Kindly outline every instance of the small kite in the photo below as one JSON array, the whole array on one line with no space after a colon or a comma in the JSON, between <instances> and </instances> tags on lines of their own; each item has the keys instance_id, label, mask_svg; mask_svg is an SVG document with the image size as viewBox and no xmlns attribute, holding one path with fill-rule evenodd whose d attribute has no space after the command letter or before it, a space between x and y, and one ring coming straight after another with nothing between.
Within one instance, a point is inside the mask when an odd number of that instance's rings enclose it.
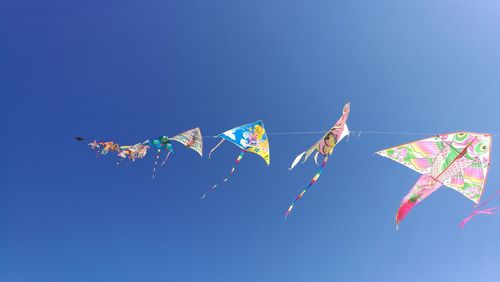
<instances>
[{"instance_id":1,"label":"small kite","mask_svg":"<svg viewBox=\"0 0 500 282\"><path fill-rule=\"evenodd\" d=\"M158 160L162 151L167 152L165 159L162 164L163 165L171 154L174 152L171 140L173 140L181 143L187 147L195 151L202 156L203 145L203 141L200 129L198 127L179 134L171 138L163 136L149 140L130 146L121 146L118 144L111 141L101 142L94 141L88 144L92 149L97 150L101 155L105 155L111 152L117 152L117 155L123 159L127 158L133 161L137 159L142 159L147 153L148 149L153 148L157 149L157 153L152 177L154 180Z\"/></svg>"},{"instance_id":2,"label":"small kite","mask_svg":"<svg viewBox=\"0 0 500 282\"><path fill-rule=\"evenodd\" d=\"M212 153L226 140L234 144L242 149L236 160L234 165L229 174L223 181L222 183L226 183L232 175L246 152L250 152L258 155L263 158L269 167L270 161L269 141L263 124L260 120L253 123L242 125L215 136L223 139L209 152L209 159ZM217 188L220 184L216 184L203 195L202 200L211 192Z\"/></svg>"},{"instance_id":3,"label":"small kite","mask_svg":"<svg viewBox=\"0 0 500 282\"><path fill-rule=\"evenodd\" d=\"M100 154L102 155L106 155L107 154L111 151L112 152L119 152L120 150L120 145L111 141L105 141L97 142L95 139L94 141L88 144L92 149L96 150L100 150Z\"/></svg>"},{"instance_id":4,"label":"small kite","mask_svg":"<svg viewBox=\"0 0 500 282\"><path fill-rule=\"evenodd\" d=\"M142 143L140 143L130 146L120 146L120 150L118 154L122 159L128 158L133 161L137 159L141 159L146 155L147 151L147 150L151 147Z\"/></svg>"},{"instance_id":5,"label":"small kite","mask_svg":"<svg viewBox=\"0 0 500 282\"><path fill-rule=\"evenodd\" d=\"M301 199L310 187L317 181L321 174L322 170L325 166L328 160L329 155L333 154L334 147L345 137L349 135L349 130L346 123L350 110L350 102L343 106L343 114L331 129L325 133L323 137L308 150L298 155L293 162L289 170L291 170L303 159L302 163L304 163L315 150L316 152L314 158L317 165L317 158L320 153L324 158L322 163L319 169L309 184L294 200L285 213L285 219L289 216L296 202Z\"/></svg>"},{"instance_id":6,"label":"small kite","mask_svg":"<svg viewBox=\"0 0 500 282\"><path fill-rule=\"evenodd\" d=\"M467 132L458 132L454 133L444 134L379 151L377 154L389 158L406 166L422 174L410 191L402 200L396 215L396 228L413 207L443 185L452 188L477 204L481 197L489 167L492 138L491 134L483 134Z\"/></svg>"},{"instance_id":7,"label":"small kite","mask_svg":"<svg viewBox=\"0 0 500 282\"><path fill-rule=\"evenodd\" d=\"M162 167L169 158L170 154L174 152L170 139L181 143L187 147L197 152L202 157L202 152L203 142L201 132L199 128L195 128L184 132L177 135L171 138L164 136L159 137L154 139L145 141L144 143L148 143L152 146L157 149L157 153L155 163L154 165L152 178L154 179L155 174L158 160L162 151L168 152L164 160L161 165Z\"/></svg>"}]
</instances>

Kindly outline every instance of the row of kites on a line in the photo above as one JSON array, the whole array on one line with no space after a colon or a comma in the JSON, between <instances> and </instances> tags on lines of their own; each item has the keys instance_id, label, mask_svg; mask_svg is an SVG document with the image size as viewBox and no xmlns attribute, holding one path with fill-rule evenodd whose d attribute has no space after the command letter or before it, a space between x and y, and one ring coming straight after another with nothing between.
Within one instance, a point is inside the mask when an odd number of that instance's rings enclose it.
<instances>
[{"instance_id":1,"label":"row of kites on a line","mask_svg":"<svg viewBox=\"0 0 500 282\"><path fill-rule=\"evenodd\" d=\"M475 210L458 225L462 227L477 214L493 214L500 211L500 207L483 208L496 194L500 194L500 189L483 203L479 204L483 191L490 163L490 150L492 142L492 135L468 132L454 132L456 133L443 134L381 150L376 153L406 166L422 175L402 200L396 215L396 227L415 206L442 186L447 186L462 194L476 204ZM199 128L194 128L172 137L162 136L129 146L120 145L112 141L94 141L88 144L93 149L97 151L97 155L105 155L111 152L117 153L121 160L128 159L133 161L144 158L149 150L156 150L156 155L153 173L153 179L161 155L165 154L162 166L174 151L174 145L172 141L176 141L203 156L203 137ZM289 216L296 204L319 178L329 158L337 144L350 133L346 122L350 111L350 106L348 102L343 108L342 116L323 136L307 150L299 154L292 163L289 169L293 169L299 162L304 163L313 153L315 161L319 168L310 182L295 198L285 213L285 218ZM268 136L262 121L257 121L230 129L216 136L222 140L209 152L209 159L212 153L226 140L242 149L228 175L221 184L227 182L246 152L254 153L262 158L268 166L270 162L270 149ZM202 199L221 185L216 184L203 195ZM321 164L317 163L319 154L323 157ZM80 142L84 138L76 137Z\"/></svg>"}]
</instances>

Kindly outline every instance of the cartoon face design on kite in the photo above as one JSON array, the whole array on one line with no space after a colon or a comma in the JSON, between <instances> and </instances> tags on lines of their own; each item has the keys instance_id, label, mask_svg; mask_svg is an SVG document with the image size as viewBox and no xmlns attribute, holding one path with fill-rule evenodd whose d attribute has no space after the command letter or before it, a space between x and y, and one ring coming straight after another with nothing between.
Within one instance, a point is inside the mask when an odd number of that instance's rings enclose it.
<instances>
[{"instance_id":1,"label":"cartoon face design on kite","mask_svg":"<svg viewBox=\"0 0 500 282\"><path fill-rule=\"evenodd\" d=\"M253 128L250 128L249 131L244 133L244 135L247 139L248 138L247 146L257 146L259 141L259 140L263 139L264 133L265 133L263 127L259 125L257 125Z\"/></svg>"},{"instance_id":2,"label":"cartoon face design on kite","mask_svg":"<svg viewBox=\"0 0 500 282\"><path fill-rule=\"evenodd\" d=\"M324 137L322 142L319 143L318 147L318 151L323 155L327 155L331 154L335 145L337 141L336 135L331 132L328 132L325 137Z\"/></svg>"}]
</instances>

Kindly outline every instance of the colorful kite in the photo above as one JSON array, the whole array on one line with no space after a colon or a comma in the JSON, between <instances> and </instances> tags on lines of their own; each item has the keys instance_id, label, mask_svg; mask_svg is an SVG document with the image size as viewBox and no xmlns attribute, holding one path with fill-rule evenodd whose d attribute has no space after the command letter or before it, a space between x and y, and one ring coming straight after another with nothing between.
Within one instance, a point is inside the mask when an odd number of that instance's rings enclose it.
<instances>
[{"instance_id":1,"label":"colorful kite","mask_svg":"<svg viewBox=\"0 0 500 282\"><path fill-rule=\"evenodd\" d=\"M389 158L406 166L422 174L416 183L402 201L396 215L396 221L397 227L413 207L443 185L451 188L459 192L477 204L480 200L489 168L490 154L490 148L493 137L489 134L482 134L466 132L458 132L456 133L444 134L379 151L377 154Z\"/></svg>"},{"instance_id":2,"label":"colorful kite","mask_svg":"<svg viewBox=\"0 0 500 282\"><path fill-rule=\"evenodd\" d=\"M238 156L233 167L228 176L224 179L222 183L227 182L234 172L237 166L247 151L258 155L263 158L269 167L270 161L269 141L263 124L260 120L253 123L242 125L215 136L223 139L209 152L209 159L212 153L226 140L234 144L243 150ZM203 195L202 200L207 196L207 194L215 190L220 184L216 184Z\"/></svg>"},{"instance_id":3,"label":"colorful kite","mask_svg":"<svg viewBox=\"0 0 500 282\"><path fill-rule=\"evenodd\" d=\"M174 152L171 140L173 140L181 143L187 147L195 151L202 156L203 142L201 132L199 128L195 128L179 134L171 138L163 136L130 146L121 146L118 144L111 141L105 142L100 142L94 141L88 144L92 149L97 150L101 155L105 155L111 152L117 152L118 156L123 159L127 158L133 161L137 159L141 159L146 155L148 150L152 147L157 149L157 154L153 170L153 174L152 178L154 178L159 157L162 151L167 152L165 159L162 164L163 165L171 154Z\"/></svg>"},{"instance_id":4,"label":"colorful kite","mask_svg":"<svg viewBox=\"0 0 500 282\"><path fill-rule=\"evenodd\" d=\"M105 141L97 142L95 139L94 141L88 144L91 148L95 150L99 150L99 151L101 155L105 155L109 153L110 151L113 152L119 152L120 150L120 145L111 141Z\"/></svg>"},{"instance_id":5,"label":"colorful kite","mask_svg":"<svg viewBox=\"0 0 500 282\"><path fill-rule=\"evenodd\" d=\"M317 142L308 150L298 155L293 162L289 170L291 170L303 159L302 163L304 163L315 150L316 152L314 158L317 165L317 158L320 153L324 158L322 163L318 171L309 184L294 200L288 209L285 214L285 220L291 212L296 202L301 199L310 187L317 181L321 174L322 170L326 164L328 160L328 156L332 154L335 146L345 137L349 135L349 130L346 123L350 110L350 105L348 102L343 109L343 114L333 127Z\"/></svg>"}]
</instances>

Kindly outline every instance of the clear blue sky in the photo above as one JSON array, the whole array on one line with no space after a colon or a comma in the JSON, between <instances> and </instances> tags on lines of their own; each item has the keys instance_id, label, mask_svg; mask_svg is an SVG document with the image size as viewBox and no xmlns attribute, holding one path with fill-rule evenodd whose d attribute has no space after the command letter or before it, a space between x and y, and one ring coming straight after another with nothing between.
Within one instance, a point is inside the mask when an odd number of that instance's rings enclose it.
<instances>
[{"instance_id":1,"label":"clear blue sky","mask_svg":"<svg viewBox=\"0 0 500 282\"><path fill-rule=\"evenodd\" d=\"M97 159L87 145L73 141L74 135L132 143L160 135L172 135L199 125L205 135L214 135L235 126L262 119L269 132L327 130L338 118L345 102L351 101L350 129L359 130L407 131L440 133L465 130L500 134L500 1L478 1L182 1L178 0L46 1L19 0L2 2L0 10L0 42L1 143L4 150L0 167L0 281L430 281L500 281L500 216L478 216L462 230L456 228L460 220L472 211L472 202L450 189L442 188L413 210L396 233L394 219L399 202L418 178L418 174L399 164L373 155L374 151L419 138L414 136L361 135L339 145L317 184L308 192L285 223L283 215L289 203L317 171L313 161L290 172L286 169L297 153L310 146L319 136L270 136L271 167L255 155L246 155L230 182L201 202L200 195L226 176L240 150L226 142L209 161L180 146L151 183L152 158L116 166L112 157ZM494 139L491 169L485 195L500 188L500 144ZM215 139L205 139L205 152L217 143Z\"/></svg>"}]
</instances>

